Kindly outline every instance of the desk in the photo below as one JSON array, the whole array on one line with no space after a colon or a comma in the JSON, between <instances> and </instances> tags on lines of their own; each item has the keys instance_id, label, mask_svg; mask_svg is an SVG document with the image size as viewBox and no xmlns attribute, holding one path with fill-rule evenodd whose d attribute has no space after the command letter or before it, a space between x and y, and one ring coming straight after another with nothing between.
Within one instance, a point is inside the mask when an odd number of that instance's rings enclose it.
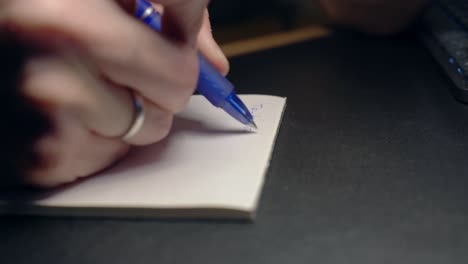
<instances>
[{"instance_id":1,"label":"desk","mask_svg":"<svg viewBox=\"0 0 468 264\"><path fill-rule=\"evenodd\" d=\"M231 78L243 93L270 93L288 97L288 105L272 159L256 222L252 224L240 222L194 221L138 221L126 220L1 217L0 263L159 263L240 263L267 264L302 263L468 263L468 107L455 102L449 91L450 82L415 38L409 35L392 38L372 38L344 32L318 40L235 58L232 62Z\"/></svg>"}]
</instances>

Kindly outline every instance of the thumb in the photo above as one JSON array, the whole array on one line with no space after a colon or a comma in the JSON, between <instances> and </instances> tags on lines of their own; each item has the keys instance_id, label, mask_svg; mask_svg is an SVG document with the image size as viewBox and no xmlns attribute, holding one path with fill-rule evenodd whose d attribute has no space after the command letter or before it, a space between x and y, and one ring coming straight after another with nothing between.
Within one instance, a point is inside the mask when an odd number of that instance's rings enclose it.
<instances>
[{"instance_id":1,"label":"thumb","mask_svg":"<svg viewBox=\"0 0 468 264\"><path fill-rule=\"evenodd\" d=\"M214 39L212 33L211 24L209 18L209 14L207 10L205 10L202 27L198 36L198 47L200 51L213 65L221 74L226 75L229 71L229 63L225 55L219 46Z\"/></svg>"}]
</instances>

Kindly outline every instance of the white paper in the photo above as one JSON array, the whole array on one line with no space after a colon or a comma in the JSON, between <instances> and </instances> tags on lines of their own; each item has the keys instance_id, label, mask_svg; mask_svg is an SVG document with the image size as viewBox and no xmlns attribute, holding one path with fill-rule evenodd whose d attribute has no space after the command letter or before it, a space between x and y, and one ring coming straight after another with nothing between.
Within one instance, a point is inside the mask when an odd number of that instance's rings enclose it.
<instances>
[{"instance_id":1,"label":"white paper","mask_svg":"<svg viewBox=\"0 0 468 264\"><path fill-rule=\"evenodd\" d=\"M59 189L32 201L35 208L34 213L74 215L73 209L81 208L80 215L106 215L106 209L115 209L114 215L140 216L138 212L124 209L146 209L144 215L158 216L158 209L177 209L177 216L185 217L184 210L191 209L186 216L209 216L218 209L217 217L229 216L228 211L239 212L245 217L252 217L256 209L284 108L285 98L263 95L243 95L242 99L251 110L259 129L256 133L229 117L224 111L215 108L202 96L193 96L184 112L176 117L173 128L167 139L155 145L134 149L128 157L112 169L69 186ZM94 208L100 210L86 210Z\"/></svg>"}]
</instances>

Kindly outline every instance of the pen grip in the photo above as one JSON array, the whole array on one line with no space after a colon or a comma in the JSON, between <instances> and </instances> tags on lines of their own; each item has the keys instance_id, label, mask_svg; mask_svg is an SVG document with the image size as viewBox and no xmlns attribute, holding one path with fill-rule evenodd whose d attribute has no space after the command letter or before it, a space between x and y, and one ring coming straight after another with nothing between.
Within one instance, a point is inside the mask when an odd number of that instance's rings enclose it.
<instances>
[{"instance_id":1,"label":"pen grip","mask_svg":"<svg viewBox=\"0 0 468 264\"><path fill-rule=\"evenodd\" d=\"M233 92L234 88L233 84L226 79L202 54L198 53L199 65L199 77L197 87L197 91L208 99L213 105L218 107L222 105L225 101L228 96Z\"/></svg>"}]
</instances>

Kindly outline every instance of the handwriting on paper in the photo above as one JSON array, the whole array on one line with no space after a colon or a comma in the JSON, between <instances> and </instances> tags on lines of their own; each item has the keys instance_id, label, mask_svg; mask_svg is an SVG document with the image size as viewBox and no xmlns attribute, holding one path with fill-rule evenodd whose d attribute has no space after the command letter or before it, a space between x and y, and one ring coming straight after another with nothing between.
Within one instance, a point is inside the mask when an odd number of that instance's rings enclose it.
<instances>
[{"instance_id":1,"label":"handwriting on paper","mask_svg":"<svg viewBox=\"0 0 468 264\"><path fill-rule=\"evenodd\" d=\"M264 104L256 104L250 107L251 114L255 117L261 117L261 115L259 115L261 111L264 107Z\"/></svg>"},{"instance_id":2,"label":"handwriting on paper","mask_svg":"<svg viewBox=\"0 0 468 264\"><path fill-rule=\"evenodd\" d=\"M262 111L264 108L264 104L262 103L258 104L255 104L249 107L249 109L251 113L254 118L254 120L257 119L257 120L262 118L262 114L261 116ZM245 126L245 130L246 130L249 132L256 132L256 130L249 126Z\"/></svg>"}]
</instances>

